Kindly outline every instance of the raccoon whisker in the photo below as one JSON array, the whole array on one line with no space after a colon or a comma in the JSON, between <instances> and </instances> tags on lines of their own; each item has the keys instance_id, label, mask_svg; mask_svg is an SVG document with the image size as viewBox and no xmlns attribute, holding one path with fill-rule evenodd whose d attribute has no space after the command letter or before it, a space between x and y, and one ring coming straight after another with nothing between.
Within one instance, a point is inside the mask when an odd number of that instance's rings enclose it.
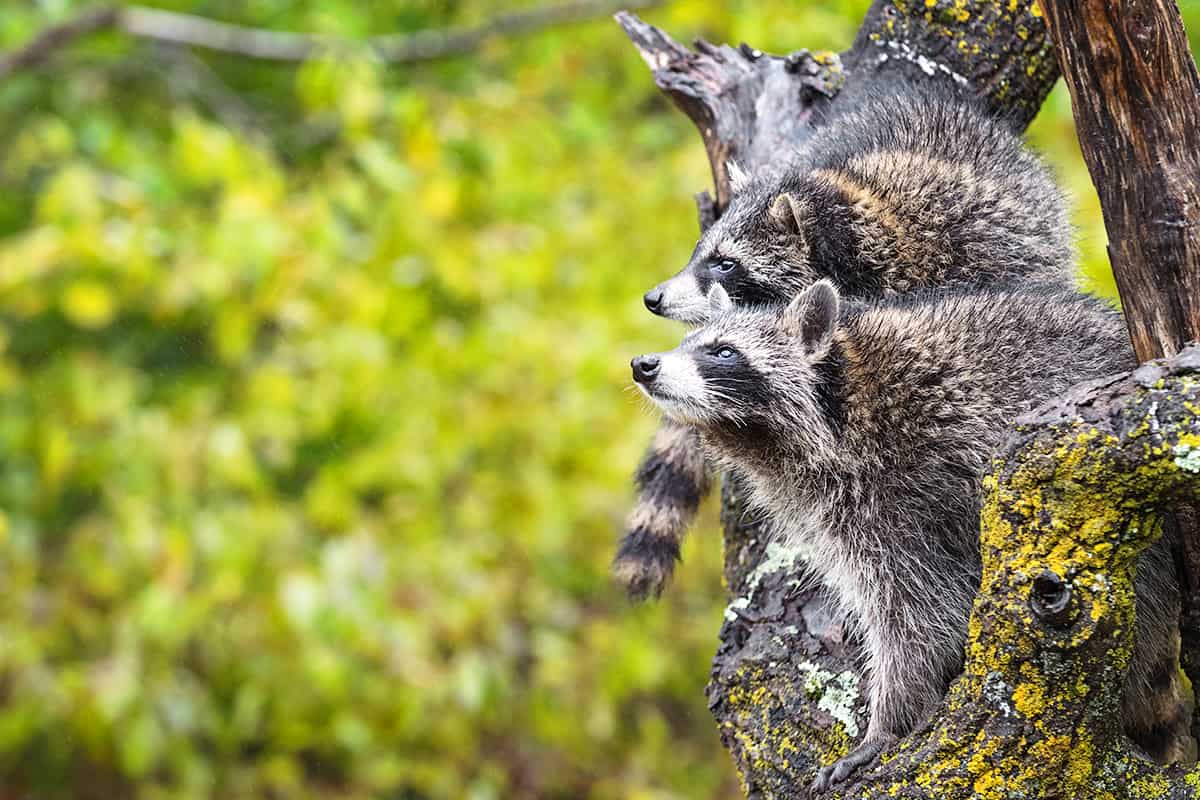
<instances>
[{"instance_id":1,"label":"raccoon whisker","mask_svg":"<svg viewBox=\"0 0 1200 800\"><path fill-rule=\"evenodd\" d=\"M728 392L724 392L710 387L708 393L713 399L715 399L727 402L736 407L736 406L740 405L741 399L736 395Z\"/></svg>"}]
</instances>

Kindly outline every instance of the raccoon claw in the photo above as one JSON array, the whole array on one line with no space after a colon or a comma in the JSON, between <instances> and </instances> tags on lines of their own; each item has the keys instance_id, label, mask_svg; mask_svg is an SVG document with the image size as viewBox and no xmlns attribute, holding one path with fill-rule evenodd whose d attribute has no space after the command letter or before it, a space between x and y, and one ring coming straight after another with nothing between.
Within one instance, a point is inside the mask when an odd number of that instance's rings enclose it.
<instances>
[{"instance_id":1,"label":"raccoon claw","mask_svg":"<svg viewBox=\"0 0 1200 800\"><path fill-rule=\"evenodd\" d=\"M813 791L820 792L826 791L835 785L844 781L860 768L866 765L876 758L882 751L895 742L895 737L885 736L867 739L849 754L830 765L820 769L812 785Z\"/></svg>"}]
</instances>

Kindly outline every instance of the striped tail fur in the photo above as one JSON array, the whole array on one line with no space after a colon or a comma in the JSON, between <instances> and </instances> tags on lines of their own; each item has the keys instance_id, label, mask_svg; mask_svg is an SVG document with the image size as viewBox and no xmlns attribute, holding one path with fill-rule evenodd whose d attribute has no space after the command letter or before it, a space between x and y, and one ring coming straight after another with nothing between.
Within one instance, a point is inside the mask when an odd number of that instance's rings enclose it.
<instances>
[{"instance_id":1,"label":"striped tail fur","mask_svg":"<svg viewBox=\"0 0 1200 800\"><path fill-rule=\"evenodd\" d=\"M619 545L612 567L614 574L631 598L640 600L652 596L657 597L669 582L680 555L681 543L697 512L700 502L709 490L711 479L697 432L688 426L664 419L636 474L637 500L626 521L626 532Z\"/></svg>"}]
</instances>

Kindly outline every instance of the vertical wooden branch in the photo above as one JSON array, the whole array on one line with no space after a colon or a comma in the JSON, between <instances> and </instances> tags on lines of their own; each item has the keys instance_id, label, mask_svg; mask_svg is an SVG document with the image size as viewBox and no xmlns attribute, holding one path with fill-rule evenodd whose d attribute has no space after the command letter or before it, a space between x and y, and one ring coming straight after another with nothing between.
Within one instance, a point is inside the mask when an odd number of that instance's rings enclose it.
<instances>
[{"instance_id":1,"label":"vertical wooden branch","mask_svg":"<svg viewBox=\"0 0 1200 800\"><path fill-rule=\"evenodd\" d=\"M1143 361L1178 352L1186 342L1200 340L1200 82L1175 0L1045 0L1042 4L1051 27L1067 85L1070 89L1081 147L1100 198L1109 241L1109 253L1137 356Z\"/></svg>"},{"instance_id":2,"label":"vertical wooden branch","mask_svg":"<svg viewBox=\"0 0 1200 800\"><path fill-rule=\"evenodd\" d=\"M1109 240L1108 250L1136 354L1141 361L1176 353L1188 342L1200 340L1200 82L1175 0L1043 0L1043 6L1072 99L1080 144L1099 196ZM1200 511L1190 504L1176 510L1184 567L1184 606L1181 627L1184 667L1195 686L1200 686ZM1193 719L1193 735L1200 735L1200 716Z\"/></svg>"}]
</instances>

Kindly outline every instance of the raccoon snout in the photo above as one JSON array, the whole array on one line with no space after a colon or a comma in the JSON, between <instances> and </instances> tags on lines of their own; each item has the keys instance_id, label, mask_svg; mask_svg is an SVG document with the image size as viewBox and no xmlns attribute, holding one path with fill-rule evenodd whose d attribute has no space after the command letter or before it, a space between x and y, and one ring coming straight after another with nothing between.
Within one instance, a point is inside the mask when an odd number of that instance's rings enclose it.
<instances>
[{"instance_id":1,"label":"raccoon snout","mask_svg":"<svg viewBox=\"0 0 1200 800\"><path fill-rule=\"evenodd\" d=\"M644 302L647 309L656 314L660 313L662 307L663 295L664 294L661 288L656 287L648 291L644 296Z\"/></svg>"},{"instance_id":2,"label":"raccoon snout","mask_svg":"<svg viewBox=\"0 0 1200 800\"><path fill-rule=\"evenodd\" d=\"M651 356L648 355L636 357L631 360L631 364L634 380L639 383L648 383L653 382L659 373L660 363L660 359L656 356Z\"/></svg>"}]
</instances>

